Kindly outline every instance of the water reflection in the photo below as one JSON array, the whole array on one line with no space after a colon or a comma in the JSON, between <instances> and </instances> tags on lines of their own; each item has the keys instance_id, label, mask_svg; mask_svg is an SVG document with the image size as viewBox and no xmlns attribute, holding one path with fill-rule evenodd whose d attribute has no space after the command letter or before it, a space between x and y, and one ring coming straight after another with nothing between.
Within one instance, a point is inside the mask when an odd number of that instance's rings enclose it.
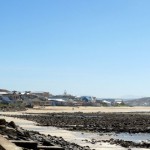
<instances>
[{"instance_id":1,"label":"water reflection","mask_svg":"<svg viewBox=\"0 0 150 150\"><path fill-rule=\"evenodd\" d=\"M117 135L113 137L116 139L121 139L126 141L130 141L137 142L137 143L143 141L147 141L148 142L149 141L150 143L150 134L148 133L136 133L132 134L126 133L119 133L121 134L117 134Z\"/></svg>"}]
</instances>

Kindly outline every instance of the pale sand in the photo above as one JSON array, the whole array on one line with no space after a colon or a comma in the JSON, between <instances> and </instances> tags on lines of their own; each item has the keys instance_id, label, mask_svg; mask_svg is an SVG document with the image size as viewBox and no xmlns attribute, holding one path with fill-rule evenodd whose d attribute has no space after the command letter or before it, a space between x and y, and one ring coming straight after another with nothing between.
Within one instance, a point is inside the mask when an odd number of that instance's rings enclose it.
<instances>
[{"instance_id":1,"label":"pale sand","mask_svg":"<svg viewBox=\"0 0 150 150\"><path fill-rule=\"evenodd\" d=\"M150 112L150 107L88 107L90 106L85 107L81 106L83 107L71 107L65 106L67 107L63 106L48 106L46 107L38 106L36 107L32 108L34 109L29 109L25 111L11 112L0 112L0 114L14 114L31 113L53 113L70 112L82 112L86 113L91 112L103 112L107 113L107 112L111 113L116 112Z\"/></svg>"},{"instance_id":2,"label":"pale sand","mask_svg":"<svg viewBox=\"0 0 150 150\"><path fill-rule=\"evenodd\" d=\"M33 109L29 109L25 112L32 113L46 113L50 112L48 113L57 112L86 112L84 113L93 112L150 112L150 107L88 107L90 106L84 107L63 107L59 106L61 107L55 106L50 106L46 107L36 107Z\"/></svg>"}]
</instances>

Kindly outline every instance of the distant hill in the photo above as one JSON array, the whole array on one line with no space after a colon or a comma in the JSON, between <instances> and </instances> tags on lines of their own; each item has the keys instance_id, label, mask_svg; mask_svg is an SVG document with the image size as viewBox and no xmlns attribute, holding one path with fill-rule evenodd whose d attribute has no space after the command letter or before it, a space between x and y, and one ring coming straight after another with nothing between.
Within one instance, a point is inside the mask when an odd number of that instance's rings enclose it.
<instances>
[{"instance_id":1,"label":"distant hill","mask_svg":"<svg viewBox=\"0 0 150 150\"><path fill-rule=\"evenodd\" d=\"M130 100L128 100L124 101L124 103L130 106L150 106L150 97L143 97L145 98L141 98Z\"/></svg>"},{"instance_id":2,"label":"distant hill","mask_svg":"<svg viewBox=\"0 0 150 150\"><path fill-rule=\"evenodd\" d=\"M125 95L121 97L121 99L128 100L139 99L144 97L145 96L141 96L131 95Z\"/></svg>"}]
</instances>

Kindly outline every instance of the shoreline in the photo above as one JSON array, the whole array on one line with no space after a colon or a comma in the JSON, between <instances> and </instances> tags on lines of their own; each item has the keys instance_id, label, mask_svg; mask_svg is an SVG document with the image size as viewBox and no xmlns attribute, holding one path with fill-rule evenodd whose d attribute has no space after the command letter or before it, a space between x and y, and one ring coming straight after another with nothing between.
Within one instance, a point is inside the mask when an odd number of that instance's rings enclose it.
<instances>
[{"instance_id":1,"label":"shoreline","mask_svg":"<svg viewBox=\"0 0 150 150\"><path fill-rule=\"evenodd\" d=\"M65 130L61 128L55 128L57 127L52 128L51 126L36 126L37 123L31 124L33 125L30 124L31 122L27 120L20 119L11 117L3 117L3 115L25 115L29 114L29 115L33 114L34 115L39 114L43 115L49 113L63 113L61 114L70 113L82 112L86 114L87 113L95 113L97 112L106 114L109 113L115 114L124 113L137 113L137 112L142 114L145 113L149 114L150 110L150 107L106 107L88 107L90 106L84 107L59 107L55 106L51 107L36 107L32 109L28 109L27 111L11 112L0 112L1 116L0 117L3 118L9 118L9 121L13 121L12 120L17 124L22 126L23 128L28 129L28 124L30 127L30 129L38 131L45 134L52 133L53 136L61 136L65 139L71 140L73 142L79 142L79 144L82 140L82 144L90 144L85 141L88 139L87 134L83 132L79 132L71 131ZM94 147L96 150L100 149L104 150L106 149L111 150L109 149L113 150L117 149L118 150L128 150L128 148L122 147L118 145L111 145L110 143L100 142L99 144L99 142L95 144L91 144L92 148ZM133 147L130 149L135 150L139 149L142 150L147 150L147 148L139 148ZM87 141L92 141L92 140L95 137L91 137L91 140L89 140ZM106 135L104 134L101 138L102 138Z\"/></svg>"}]
</instances>

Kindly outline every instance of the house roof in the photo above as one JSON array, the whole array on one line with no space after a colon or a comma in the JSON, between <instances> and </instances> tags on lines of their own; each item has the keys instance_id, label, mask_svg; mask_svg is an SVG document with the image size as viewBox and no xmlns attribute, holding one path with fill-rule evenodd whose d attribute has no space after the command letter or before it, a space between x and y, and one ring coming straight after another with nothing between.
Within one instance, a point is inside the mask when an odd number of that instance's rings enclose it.
<instances>
[{"instance_id":1,"label":"house roof","mask_svg":"<svg viewBox=\"0 0 150 150\"><path fill-rule=\"evenodd\" d=\"M108 104L111 104L111 102L106 100L101 101Z\"/></svg>"},{"instance_id":2,"label":"house roof","mask_svg":"<svg viewBox=\"0 0 150 150\"><path fill-rule=\"evenodd\" d=\"M47 99L50 101L56 101L61 102L65 102L65 100L61 99Z\"/></svg>"},{"instance_id":3,"label":"house roof","mask_svg":"<svg viewBox=\"0 0 150 150\"><path fill-rule=\"evenodd\" d=\"M8 94L8 92L0 92L0 95L4 95Z\"/></svg>"}]
</instances>

